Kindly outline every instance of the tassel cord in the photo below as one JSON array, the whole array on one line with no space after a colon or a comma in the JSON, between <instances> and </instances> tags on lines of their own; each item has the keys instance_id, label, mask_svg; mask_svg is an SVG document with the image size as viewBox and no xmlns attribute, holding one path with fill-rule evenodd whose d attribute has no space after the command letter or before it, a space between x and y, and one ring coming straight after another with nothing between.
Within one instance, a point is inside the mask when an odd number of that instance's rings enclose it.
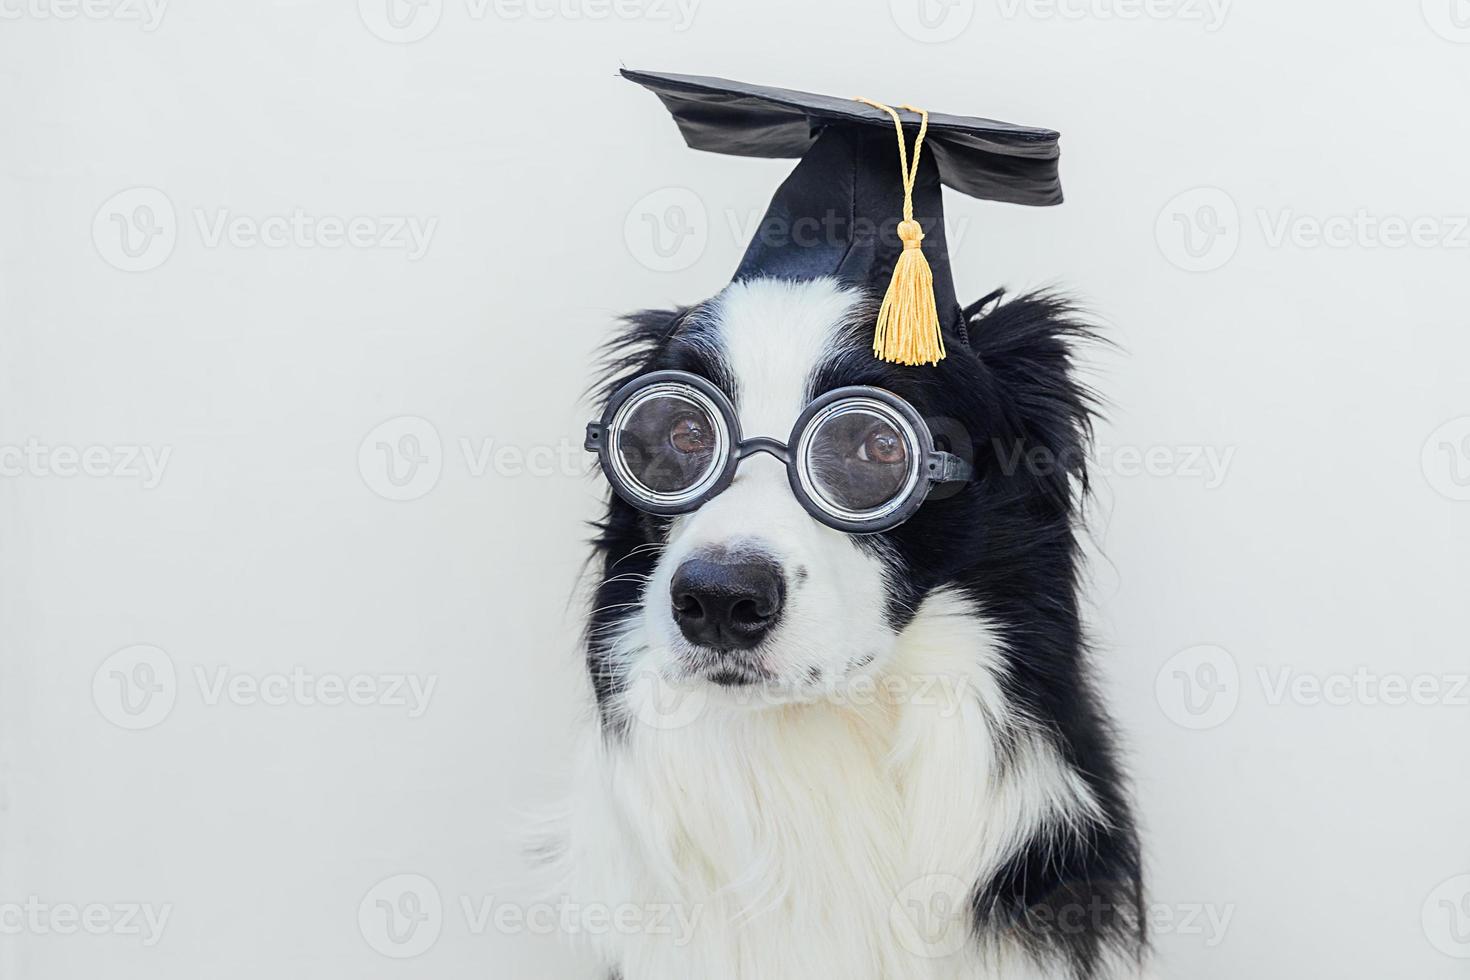
<instances>
[{"instance_id":1,"label":"tassel cord","mask_svg":"<svg viewBox=\"0 0 1470 980\"><path fill-rule=\"evenodd\" d=\"M859 97L860 102L887 113L893 119L898 142L903 192L903 219L896 230L904 246L896 263L891 281L879 312L874 335L874 355L880 359L905 365L934 364L946 356L934 295L932 271L923 255L921 245L924 236L920 225L913 217L912 191L917 179L923 142L927 132L928 112L908 105L899 107L920 114L921 121L910 162L900 116L893 107Z\"/></svg>"}]
</instances>

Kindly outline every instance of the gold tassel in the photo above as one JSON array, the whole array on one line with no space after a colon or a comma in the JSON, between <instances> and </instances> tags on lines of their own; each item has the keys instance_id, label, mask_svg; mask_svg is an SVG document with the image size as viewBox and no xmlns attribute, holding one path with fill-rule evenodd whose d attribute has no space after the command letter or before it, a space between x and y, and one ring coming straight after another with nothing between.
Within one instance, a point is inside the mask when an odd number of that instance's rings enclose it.
<instances>
[{"instance_id":1,"label":"gold tassel","mask_svg":"<svg viewBox=\"0 0 1470 980\"><path fill-rule=\"evenodd\" d=\"M932 272L922 252L923 230L913 216L912 191L917 175L922 144L927 131L928 112L906 105L901 107L922 116L910 167L900 116L892 107L859 97L858 101L888 113L893 120L897 134L903 187L903 219L896 230L903 246L877 318L873 349L875 357L885 361L906 365L935 364L946 356L934 293Z\"/></svg>"}]
</instances>

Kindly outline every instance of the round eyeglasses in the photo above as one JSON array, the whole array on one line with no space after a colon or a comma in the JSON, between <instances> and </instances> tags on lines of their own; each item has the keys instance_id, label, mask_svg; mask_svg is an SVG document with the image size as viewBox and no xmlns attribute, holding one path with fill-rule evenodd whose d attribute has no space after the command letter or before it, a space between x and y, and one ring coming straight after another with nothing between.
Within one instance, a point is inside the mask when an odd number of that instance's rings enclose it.
<instances>
[{"instance_id":1,"label":"round eyeglasses","mask_svg":"<svg viewBox=\"0 0 1470 980\"><path fill-rule=\"evenodd\" d=\"M611 398L601 420L587 425L585 448L598 453L601 468L617 494L634 507L657 515L689 513L728 487L741 460L764 451L785 463L793 494L817 521L847 533L874 533L895 527L913 515L936 484L968 481L973 470L963 459L935 449L932 432L914 407L893 393L869 386L844 387L823 394L805 407L785 443L769 437L742 438L734 408L724 393L703 377L680 371L657 371L639 377L622 386Z\"/></svg>"}]
</instances>

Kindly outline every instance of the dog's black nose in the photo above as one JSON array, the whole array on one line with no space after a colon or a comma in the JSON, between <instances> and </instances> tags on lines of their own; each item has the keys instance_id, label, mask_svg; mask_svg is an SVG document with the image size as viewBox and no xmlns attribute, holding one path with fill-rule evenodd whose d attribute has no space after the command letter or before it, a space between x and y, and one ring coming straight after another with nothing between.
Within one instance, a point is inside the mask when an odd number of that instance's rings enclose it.
<instances>
[{"instance_id":1,"label":"dog's black nose","mask_svg":"<svg viewBox=\"0 0 1470 980\"><path fill-rule=\"evenodd\" d=\"M694 643L720 650L742 650L755 647L778 622L784 600L785 586L780 570L773 562L756 559L721 560L692 558L680 564L672 580L671 593L673 616L685 637Z\"/></svg>"}]
</instances>

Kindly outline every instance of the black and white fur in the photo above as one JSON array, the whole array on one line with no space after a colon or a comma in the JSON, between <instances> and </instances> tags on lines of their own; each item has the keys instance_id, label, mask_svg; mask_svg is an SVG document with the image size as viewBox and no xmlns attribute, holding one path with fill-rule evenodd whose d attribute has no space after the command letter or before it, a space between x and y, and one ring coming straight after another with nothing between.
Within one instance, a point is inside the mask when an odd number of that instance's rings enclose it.
<instances>
[{"instance_id":1,"label":"black and white fur","mask_svg":"<svg viewBox=\"0 0 1470 980\"><path fill-rule=\"evenodd\" d=\"M950 449L971 456L978 472L967 486L931 497L905 525L875 536L849 536L819 524L795 501L780 463L763 454L744 461L731 487L693 513L672 519L646 516L614 497L596 542L602 574L589 627L587 661L598 710L569 807L547 856L568 902L626 913L630 928L600 930L591 942L608 976L627 980L923 980L1138 977L1145 949L1138 843L1106 720L1088 683L1078 603L1078 516L1091 402L1072 372L1072 346L1086 334L1063 301L1027 296L975 313L938 367L897 367L872 357L873 298L828 280L739 282L692 310L634 315L614 352L609 388L651 369L678 368L708 377L731 396L744 433L785 439L798 413L816 394L847 384L877 385L905 397L925 415ZM783 616L739 684L681 635L670 612L670 577L688 557L730 555L772 561L780 568L786 592Z\"/></svg>"}]
</instances>

